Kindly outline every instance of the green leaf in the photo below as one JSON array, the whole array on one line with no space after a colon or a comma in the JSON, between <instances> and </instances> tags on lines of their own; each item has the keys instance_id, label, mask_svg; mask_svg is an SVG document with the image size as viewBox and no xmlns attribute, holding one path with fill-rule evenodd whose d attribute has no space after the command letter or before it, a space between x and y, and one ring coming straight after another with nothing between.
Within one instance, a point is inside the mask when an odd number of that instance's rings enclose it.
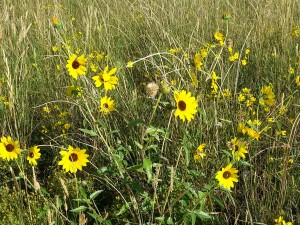
<instances>
[{"instance_id":1,"label":"green leaf","mask_svg":"<svg viewBox=\"0 0 300 225\"><path fill-rule=\"evenodd\" d=\"M139 172L143 172L143 167L140 165L135 165L128 167L125 169Z\"/></svg>"},{"instance_id":2,"label":"green leaf","mask_svg":"<svg viewBox=\"0 0 300 225\"><path fill-rule=\"evenodd\" d=\"M201 210L197 210L193 211L199 218L204 219L210 219L211 217L209 214Z\"/></svg>"},{"instance_id":3,"label":"green leaf","mask_svg":"<svg viewBox=\"0 0 300 225\"><path fill-rule=\"evenodd\" d=\"M143 144L142 146L139 142L135 141L134 141L138 148L142 150L143 148Z\"/></svg>"},{"instance_id":4,"label":"green leaf","mask_svg":"<svg viewBox=\"0 0 300 225\"><path fill-rule=\"evenodd\" d=\"M80 207L70 210L72 212L81 212L86 210L88 208L84 206L78 206Z\"/></svg>"},{"instance_id":5,"label":"green leaf","mask_svg":"<svg viewBox=\"0 0 300 225\"><path fill-rule=\"evenodd\" d=\"M143 167L145 170L147 174L148 180L148 182L150 182L152 178L152 161L150 159L146 158L143 160Z\"/></svg>"},{"instance_id":6,"label":"green leaf","mask_svg":"<svg viewBox=\"0 0 300 225\"><path fill-rule=\"evenodd\" d=\"M223 153L226 153L224 154L230 157L232 157L232 155L229 151L225 150L222 150Z\"/></svg>"},{"instance_id":7,"label":"green leaf","mask_svg":"<svg viewBox=\"0 0 300 225\"><path fill-rule=\"evenodd\" d=\"M222 207L224 207L224 202L216 195L211 193L210 196Z\"/></svg>"},{"instance_id":8,"label":"green leaf","mask_svg":"<svg viewBox=\"0 0 300 225\"><path fill-rule=\"evenodd\" d=\"M119 211L116 215L117 216L121 215L127 211L128 210L128 206L129 205L125 204L123 205L122 205L121 209Z\"/></svg>"},{"instance_id":9,"label":"green leaf","mask_svg":"<svg viewBox=\"0 0 300 225\"><path fill-rule=\"evenodd\" d=\"M96 191L90 195L89 199L92 200L96 198L102 191L103 193L103 190L98 190Z\"/></svg>"},{"instance_id":10,"label":"green leaf","mask_svg":"<svg viewBox=\"0 0 300 225\"><path fill-rule=\"evenodd\" d=\"M184 146L185 153L186 165L187 167L189 165L190 161L190 151L188 147L186 146Z\"/></svg>"},{"instance_id":11,"label":"green leaf","mask_svg":"<svg viewBox=\"0 0 300 225\"><path fill-rule=\"evenodd\" d=\"M86 134L90 135L91 136L97 136L97 133L95 131L81 128L79 128L79 130Z\"/></svg>"}]
</instances>

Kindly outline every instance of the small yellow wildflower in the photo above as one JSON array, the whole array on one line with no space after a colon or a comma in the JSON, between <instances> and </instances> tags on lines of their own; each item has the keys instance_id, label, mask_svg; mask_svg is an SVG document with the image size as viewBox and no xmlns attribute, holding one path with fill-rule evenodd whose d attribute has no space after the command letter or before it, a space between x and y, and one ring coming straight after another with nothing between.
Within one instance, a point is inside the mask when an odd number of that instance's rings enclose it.
<instances>
[{"instance_id":1,"label":"small yellow wildflower","mask_svg":"<svg viewBox=\"0 0 300 225\"><path fill-rule=\"evenodd\" d=\"M131 61L128 62L126 67L129 68L133 68L134 63Z\"/></svg>"},{"instance_id":2,"label":"small yellow wildflower","mask_svg":"<svg viewBox=\"0 0 300 225\"><path fill-rule=\"evenodd\" d=\"M197 149L195 154L194 155L194 159L196 162L200 162L200 160L204 158L206 155L204 152L204 148L206 147L206 144L200 144Z\"/></svg>"},{"instance_id":3,"label":"small yellow wildflower","mask_svg":"<svg viewBox=\"0 0 300 225\"><path fill-rule=\"evenodd\" d=\"M52 46L52 50L53 52L57 52L58 51L58 47L56 46Z\"/></svg>"},{"instance_id":4,"label":"small yellow wildflower","mask_svg":"<svg viewBox=\"0 0 300 225\"><path fill-rule=\"evenodd\" d=\"M214 33L214 36L215 40L220 41L224 41L224 35L221 33L217 31Z\"/></svg>"},{"instance_id":5,"label":"small yellow wildflower","mask_svg":"<svg viewBox=\"0 0 300 225\"><path fill-rule=\"evenodd\" d=\"M238 102L242 102L245 101L246 98L245 97L242 93L240 94L239 94L238 98Z\"/></svg>"}]
</instances>

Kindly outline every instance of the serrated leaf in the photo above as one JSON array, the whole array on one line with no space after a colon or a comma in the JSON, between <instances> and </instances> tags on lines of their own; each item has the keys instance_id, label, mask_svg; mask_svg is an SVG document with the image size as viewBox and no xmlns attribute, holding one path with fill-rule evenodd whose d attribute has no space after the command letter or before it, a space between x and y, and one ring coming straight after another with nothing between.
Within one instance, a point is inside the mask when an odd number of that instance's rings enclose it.
<instances>
[{"instance_id":1,"label":"serrated leaf","mask_svg":"<svg viewBox=\"0 0 300 225\"><path fill-rule=\"evenodd\" d=\"M143 160L143 167L145 170L147 174L148 180L148 182L150 182L152 178L152 161L150 159L146 158Z\"/></svg>"},{"instance_id":2,"label":"serrated leaf","mask_svg":"<svg viewBox=\"0 0 300 225\"><path fill-rule=\"evenodd\" d=\"M78 206L80 207L70 210L72 212L81 212L86 210L88 208L84 206Z\"/></svg>"},{"instance_id":3,"label":"serrated leaf","mask_svg":"<svg viewBox=\"0 0 300 225\"><path fill-rule=\"evenodd\" d=\"M91 136L97 136L97 133L95 131L81 128L79 128L79 130L86 134L90 135Z\"/></svg>"},{"instance_id":4,"label":"serrated leaf","mask_svg":"<svg viewBox=\"0 0 300 225\"><path fill-rule=\"evenodd\" d=\"M94 192L90 195L89 199L92 200L96 198L102 191L103 193L103 190L98 190Z\"/></svg>"},{"instance_id":5,"label":"serrated leaf","mask_svg":"<svg viewBox=\"0 0 300 225\"><path fill-rule=\"evenodd\" d=\"M128 205L124 204L125 205L122 205L121 209L119 211L116 215L117 216L121 215L127 211L128 209Z\"/></svg>"}]
</instances>

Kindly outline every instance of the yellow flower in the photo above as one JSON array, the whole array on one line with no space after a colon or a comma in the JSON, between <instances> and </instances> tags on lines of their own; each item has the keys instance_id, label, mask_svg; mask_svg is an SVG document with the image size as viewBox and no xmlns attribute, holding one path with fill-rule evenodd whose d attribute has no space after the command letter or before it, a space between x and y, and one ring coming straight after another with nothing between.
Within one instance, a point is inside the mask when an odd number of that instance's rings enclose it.
<instances>
[{"instance_id":1,"label":"yellow flower","mask_svg":"<svg viewBox=\"0 0 300 225\"><path fill-rule=\"evenodd\" d=\"M290 67L289 70L289 74L294 74L295 72L294 68L292 67Z\"/></svg>"},{"instance_id":2,"label":"yellow flower","mask_svg":"<svg viewBox=\"0 0 300 225\"><path fill-rule=\"evenodd\" d=\"M177 50L172 48L169 50L169 54L170 53L174 55L177 53Z\"/></svg>"},{"instance_id":3,"label":"yellow flower","mask_svg":"<svg viewBox=\"0 0 300 225\"><path fill-rule=\"evenodd\" d=\"M60 151L60 153L62 157L61 161L58 162L58 165L62 165L65 172L77 173L77 170L82 170L82 167L87 165L89 155L85 154L86 150L87 149L73 148L72 146L68 146L68 151L63 151L65 150Z\"/></svg>"},{"instance_id":4,"label":"yellow flower","mask_svg":"<svg viewBox=\"0 0 300 225\"><path fill-rule=\"evenodd\" d=\"M79 87L72 85L73 86L68 86L66 90L66 93L67 97L71 99L72 98L80 98L78 97L82 96L82 89L83 88Z\"/></svg>"},{"instance_id":5,"label":"yellow flower","mask_svg":"<svg viewBox=\"0 0 300 225\"><path fill-rule=\"evenodd\" d=\"M59 19L55 16L53 16L52 19L53 25L57 25L59 23Z\"/></svg>"},{"instance_id":6,"label":"yellow flower","mask_svg":"<svg viewBox=\"0 0 300 225\"><path fill-rule=\"evenodd\" d=\"M273 106L275 103L275 95L272 90L272 86L270 85L268 86L263 86L261 90L262 97L260 99L259 103L263 106Z\"/></svg>"},{"instance_id":7,"label":"yellow flower","mask_svg":"<svg viewBox=\"0 0 300 225\"><path fill-rule=\"evenodd\" d=\"M85 75L87 70L87 69L85 66L87 62L87 59L82 55L78 57L77 56L76 54L72 54L67 62L66 68L68 69L70 75L75 79L79 78L78 77L78 75Z\"/></svg>"},{"instance_id":8,"label":"yellow flower","mask_svg":"<svg viewBox=\"0 0 300 225\"><path fill-rule=\"evenodd\" d=\"M58 47L57 46L53 46L52 49L53 52L57 52L58 51Z\"/></svg>"},{"instance_id":9,"label":"yellow flower","mask_svg":"<svg viewBox=\"0 0 300 225\"><path fill-rule=\"evenodd\" d=\"M227 98L225 97L229 98L233 95L232 94L229 89L224 89L222 94L223 94L224 97Z\"/></svg>"},{"instance_id":10,"label":"yellow flower","mask_svg":"<svg viewBox=\"0 0 300 225\"><path fill-rule=\"evenodd\" d=\"M128 62L126 67L129 68L133 68L134 63L131 61Z\"/></svg>"},{"instance_id":11,"label":"yellow flower","mask_svg":"<svg viewBox=\"0 0 300 225\"><path fill-rule=\"evenodd\" d=\"M114 99L113 101L110 97L106 96L102 98L101 97L100 104L100 111L104 113L105 114L111 113L110 112L115 110L115 109L114 105L115 107Z\"/></svg>"},{"instance_id":12,"label":"yellow flower","mask_svg":"<svg viewBox=\"0 0 300 225\"><path fill-rule=\"evenodd\" d=\"M179 93L178 91L174 91L174 97L176 102L177 108L175 111L175 117L179 116L180 119L184 121L187 119L189 123L194 117L194 115L197 111L198 104L195 98L196 97L192 97L190 92L186 93L186 91L184 90Z\"/></svg>"},{"instance_id":13,"label":"yellow flower","mask_svg":"<svg viewBox=\"0 0 300 225\"><path fill-rule=\"evenodd\" d=\"M99 73L97 76L93 76L92 79L96 81L95 82L96 87L100 87L103 84L106 91L115 89L115 85L118 83L118 79L115 75L114 77L115 72L116 74L117 68L114 68L109 71L109 70L108 66L106 66L103 72Z\"/></svg>"},{"instance_id":14,"label":"yellow flower","mask_svg":"<svg viewBox=\"0 0 300 225\"><path fill-rule=\"evenodd\" d=\"M246 131L247 129L247 134L250 138L254 138L254 139L258 140L260 136L260 133L257 131L251 128L248 128L247 126Z\"/></svg>"},{"instance_id":15,"label":"yellow flower","mask_svg":"<svg viewBox=\"0 0 300 225\"><path fill-rule=\"evenodd\" d=\"M278 130L280 131L276 131L276 135L278 136L282 135L280 136L286 136L286 130Z\"/></svg>"},{"instance_id":16,"label":"yellow flower","mask_svg":"<svg viewBox=\"0 0 300 225\"><path fill-rule=\"evenodd\" d=\"M196 53L193 60L194 61L194 65L197 70L201 70L201 67L203 64L201 61L202 58L200 53Z\"/></svg>"},{"instance_id":17,"label":"yellow flower","mask_svg":"<svg viewBox=\"0 0 300 225\"><path fill-rule=\"evenodd\" d=\"M237 52L235 53L229 57L229 61L233 62L234 61L238 59L239 57L239 53Z\"/></svg>"},{"instance_id":18,"label":"yellow flower","mask_svg":"<svg viewBox=\"0 0 300 225\"><path fill-rule=\"evenodd\" d=\"M232 151L232 154L234 158L238 161L242 158L244 158L246 157L245 154L248 153L248 147L246 143L246 142L241 141L241 140L234 137L228 144L229 149Z\"/></svg>"},{"instance_id":19,"label":"yellow flower","mask_svg":"<svg viewBox=\"0 0 300 225\"><path fill-rule=\"evenodd\" d=\"M215 40L220 41L224 41L224 37L223 34L217 31L214 33L214 36Z\"/></svg>"},{"instance_id":20,"label":"yellow flower","mask_svg":"<svg viewBox=\"0 0 300 225\"><path fill-rule=\"evenodd\" d=\"M247 128L244 122L240 122L239 121L237 130L240 134L241 133L245 134L247 132Z\"/></svg>"},{"instance_id":21,"label":"yellow flower","mask_svg":"<svg viewBox=\"0 0 300 225\"><path fill-rule=\"evenodd\" d=\"M37 164L36 160L40 158L41 156L40 149L36 146L34 146L29 149L27 159L29 163L33 166L36 166Z\"/></svg>"},{"instance_id":22,"label":"yellow flower","mask_svg":"<svg viewBox=\"0 0 300 225\"><path fill-rule=\"evenodd\" d=\"M297 77L296 75L295 82L298 87L300 87L300 75L298 75Z\"/></svg>"},{"instance_id":23,"label":"yellow flower","mask_svg":"<svg viewBox=\"0 0 300 225\"><path fill-rule=\"evenodd\" d=\"M48 106L44 106L46 107L43 107L43 111L47 113L50 113L51 110L50 109Z\"/></svg>"},{"instance_id":24,"label":"yellow flower","mask_svg":"<svg viewBox=\"0 0 300 225\"><path fill-rule=\"evenodd\" d=\"M245 96L243 94L239 94L238 98L238 102L242 102L245 101Z\"/></svg>"},{"instance_id":25,"label":"yellow flower","mask_svg":"<svg viewBox=\"0 0 300 225\"><path fill-rule=\"evenodd\" d=\"M251 89L247 88L243 88L242 91L244 93L249 94L251 91Z\"/></svg>"},{"instance_id":26,"label":"yellow flower","mask_svg":"<svg viewBox=\"0 0 300 225\"><path fill-rule=\"evenodd\" d=\"M192 77L192 81L191 85L194 87L198 87L198 82L199 82L195 73L191 71L190 74L191 79Z\"/></svg>"},{"instance_id":27,"label":"yellow flower","mask_svg":"<svg viewBox=\"0 0 300 225\"><path fill-rule=\"evenodd\" d=\"M222 169L222 170L217 172L216 178L219 182L219 185L225 187L223 188L229 189L234 187L234 182L238 182L238 177L237 172L239 171L235 168L233 168L231 162L227 167L223 168Z\"/></svg>"},{"instance_id":28,"label":"yellow flower","mask_svg":"<svg viewBox=\"0 0 300 225\"><path fill-rule=\"evenodd\" d=\"M206 147L206 144L200 144L197 149L195 154L194 155L194 160L198 162L200 162L200 160L204 158L206 155L204 152L204 148Z\"/></svg>"},{"instance_id":29,"label":"yellow flower","mask_svg":"<svg viewBox=\"0 0 300 225\"><path fill-rule=\"evenodd\" d=\"M246 49L245 52L246 55L250 53L250 49Z\"/></svg>"},{"instance_id":30,"label":"yellow flower","mask_svg":"<svg viewBox=\"0 0 300 225\"><path fill-rule=\"evenodd\" d=\"M300 29L297 25L293 30L291 34L292 36L296 37L300 37Z\"/></svg>"},{"instance_id":31,"label":"yellow flower","mask_svg":"<svg viewBox=\"0 0 300 225\"><path fill-rule=\"evenodd\" d=\"M275 224L276 225L293 225L292 222L286 222L281 215L279 218L274 220Z\"/></svg>"},{"instance_id":32,"label":"yellow flower","mask_svg":"<svg viewBox=\"0 0 300 225\"><path fill-rule=\"evenodd\" d=\"M2 158L8 161L15 159L17 159L18 155L21 153L21 149L20 149L18 141L14 141L10 136L6 137L2 137L1 139L0 146L0 158Z\"/></svg>"},{"instance_id":33,"label":"yellow flower","mask_svg":"<svg viewBox=\"0 0 300 225\"><path fill-rule=\"evenodd\" d=\"M247 61L248 60L244 59L242 60L241 61L241 62L243 66L247 65Z\"/></svg>"}]
</instances>

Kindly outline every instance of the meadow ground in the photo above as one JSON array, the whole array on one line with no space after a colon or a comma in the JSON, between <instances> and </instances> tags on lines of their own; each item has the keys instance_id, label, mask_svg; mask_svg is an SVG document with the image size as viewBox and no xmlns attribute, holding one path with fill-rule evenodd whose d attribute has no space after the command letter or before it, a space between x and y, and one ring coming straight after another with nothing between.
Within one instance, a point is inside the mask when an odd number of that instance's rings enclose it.
<instances>
[{"instance_id":1,"label":"meadow ground","mask_svg":"<svg viewBox=\"0 0 300 225\"><path fill-rule=\"evenodd\" d=\"M158 0L144 1L140 0L82 1L76 0L20 1L17 5L14 1L3 0L1 5L0 26L0 122L0 224L122 224L126 225L183 224L300 224L300 177L299 173L300 129L299 91L300 87L300 2L296 0L276 1L241 0L237 1Z\"/></svg>"}]
</instances>

